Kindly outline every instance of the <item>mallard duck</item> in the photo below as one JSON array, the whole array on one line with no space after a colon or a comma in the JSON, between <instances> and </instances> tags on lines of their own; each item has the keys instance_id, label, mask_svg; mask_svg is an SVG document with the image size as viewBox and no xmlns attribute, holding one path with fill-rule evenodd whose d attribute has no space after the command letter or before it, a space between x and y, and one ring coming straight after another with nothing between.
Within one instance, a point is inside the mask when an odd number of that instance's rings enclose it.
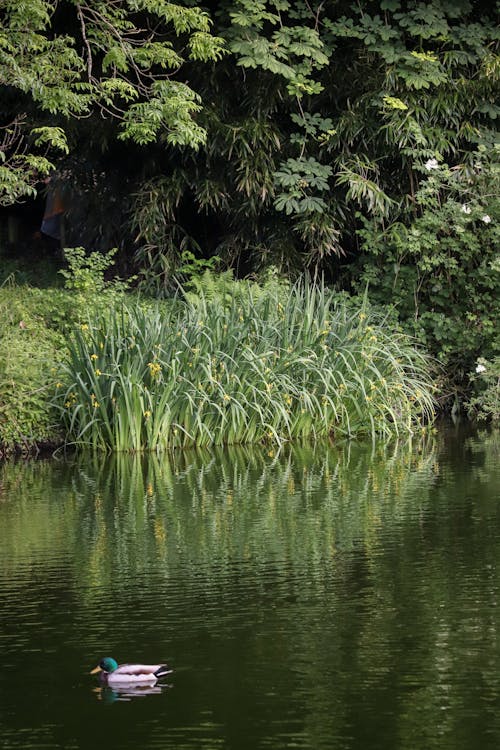
<instances>
[{"instance_id":1,"label":"mallard duck","mask_svg":"<svg viewBox=\"0 0 500 750\"><path fill-rule=\"evenodd\" d=\"M116 685L147 684L151 685L155 684L157 680L169 674L173 671L168 665L162 664L149 665L143 664L127 664L119 665L113 657L104 657L96 668L92 670L90 674L95 674L99 673L99 677L102 682L111 686Z\"/></svg>"}]
</instances>

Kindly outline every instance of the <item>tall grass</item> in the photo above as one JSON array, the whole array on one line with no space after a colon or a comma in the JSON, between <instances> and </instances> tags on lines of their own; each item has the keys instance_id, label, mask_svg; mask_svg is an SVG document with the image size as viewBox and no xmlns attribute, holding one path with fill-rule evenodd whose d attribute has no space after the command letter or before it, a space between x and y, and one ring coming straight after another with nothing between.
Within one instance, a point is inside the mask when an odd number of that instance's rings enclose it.
<instances>
[{"instance_id":1,"label":"tall grass","mask_svg":"<svg viewBox=\"0 0 500 750\"><path fill-rule=\"evenodd\" d=\"M254 298L251 292L229 304L200 295L197 300L149 309L125 305L109 314L98 315L74 333L56 397L70 441L108 450L127 451L162 450L180 447L268 441L275 442L322 436L386 435L410 432L433 417L432 384L428 360L405 334L388 328L387 323L365 305L358 309L324 288L301 284L284 293L270 290Z\"/></svg>"}]
</instances>

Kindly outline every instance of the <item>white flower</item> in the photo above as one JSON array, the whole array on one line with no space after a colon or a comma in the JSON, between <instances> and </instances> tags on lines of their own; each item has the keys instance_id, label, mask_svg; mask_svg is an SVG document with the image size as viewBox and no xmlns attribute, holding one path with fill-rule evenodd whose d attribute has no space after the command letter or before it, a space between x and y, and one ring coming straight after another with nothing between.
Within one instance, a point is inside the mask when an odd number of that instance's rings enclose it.
<instances>
[{"instance_id":1,"label":"white flower","mask_svg":"<svg viewBox=\"0 0 500 750\"><path fill-rule=\"evenodd\" d=\"M488 223L492 222L491 221L491 217L488 215L486 214L481 217L483 222Z\"/></svg>"},{"instance_id":2,"label":"white flower","mask_svg":"<svg viewBox=\"0 0 500 750\"><path fill-rule=\"evenodd\" d=\"M486 371L486 367L482 364L478 364L475 369L476 373L481 373Z\"/></svg>"},{"instance_id":3,"label":"white flower","mask_svg":"<svg viewBox=\"0 0 500 750\"><path fill-rule=\"evenodd\" d=\"M471 212L471 208L469 205L465 204L464 203L461 207L462 212L466 214L470 214Z\"/></svg>"},{"instance_id":4,"label":"white flower","mask_svg":"<svg viewBox=\"0 0 500 750\"><path fill-rule=\"evenodd\" d=\"M434 158L429 158L431 159L428 159L424 165L424 166L428 171L436 169L440 168L439 167L438 161Z\"/></svg>"}]
</instances>

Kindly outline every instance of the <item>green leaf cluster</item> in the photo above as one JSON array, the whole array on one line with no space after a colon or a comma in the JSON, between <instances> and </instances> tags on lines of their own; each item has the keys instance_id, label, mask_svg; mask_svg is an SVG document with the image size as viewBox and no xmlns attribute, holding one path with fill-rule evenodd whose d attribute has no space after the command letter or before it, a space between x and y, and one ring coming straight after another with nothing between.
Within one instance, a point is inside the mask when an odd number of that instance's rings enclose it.
<instances>
[{"instance_id":1,"label":"green leaf cluster","mask_svg":"<svg viewBox=\"0 0 500 750\"><path fill-rule=\"evenodd\" d=\"M53 151L67 153L68 118L86 118L101 115L117 120L120 138L143 145L155 141L165 134L167 143L197 148L205 142L206 132L193 118L199 110L199 97L184 81L173 78L187 59L203 62L219 60L225 53L224 39L211 35L211 19L202 8L159 0L120 0L111 4L92 0L27 0L21 3L5 0L0 10L0 87L7 93L0 111L0 139L3 130L3 148L0 140L3 166L0 176L0 201L7 204L32 193L37 179L53 167ZM48 158L47 164L27 162L27 151L32 157ZM183 37L183 46L176 44Z\"/></svg>"}]
</instances>

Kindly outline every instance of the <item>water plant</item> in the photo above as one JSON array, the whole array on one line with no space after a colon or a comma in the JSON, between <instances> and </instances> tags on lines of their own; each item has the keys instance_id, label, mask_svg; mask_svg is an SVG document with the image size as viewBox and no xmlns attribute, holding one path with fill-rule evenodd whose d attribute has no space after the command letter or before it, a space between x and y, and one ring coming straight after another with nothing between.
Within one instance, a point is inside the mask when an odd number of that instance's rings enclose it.
<instances>
[{"instance_id":1,"label":"water plant","mask_svg":"<svg viewBox=\"0 0 500 750\"><path fill-rule=\"evenodd\" d=\"M57 378L65 387L56 389L54 400L61 413L69 441L106 450L126 451L163 450L180 447L262 442L278 443L305 438L400 434L413 431L433 419L433 385L429 360L407 335L395 329L366 302L360 307L322 286L300 283L284 293L271 288L264 294L254 295L251 290L231 302L206 296L154 306L124 304L107 312L94 314L75 331L69 342L69 356Z\"/></svg>"}]
</instances>

